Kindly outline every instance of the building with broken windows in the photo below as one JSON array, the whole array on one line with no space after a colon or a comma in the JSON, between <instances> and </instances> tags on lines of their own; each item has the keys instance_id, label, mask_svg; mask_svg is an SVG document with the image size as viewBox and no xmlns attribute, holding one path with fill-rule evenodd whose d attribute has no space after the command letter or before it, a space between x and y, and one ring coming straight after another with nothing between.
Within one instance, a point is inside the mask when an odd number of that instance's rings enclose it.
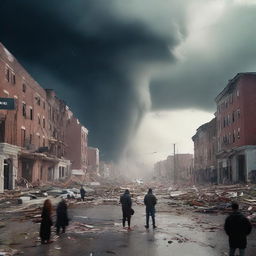
<instances>
[{"instance_id":1,"label":"building with broken windows","mask_svg":"<svg viewBox=\"0 0 256 256\"><path fill-rule=\"evenodd\" d=\"M5 189L14 189L16 182L37 183L57 180L67 178L71 173L71 168L87 169L87 140L88 130L80 124L66 105L64 101L57 98L54 91L49 89L43 89L28 73L2 44L0 44L0 151L0 193ZM15 105L11 108L8 108L8 100L13 100Z\"/></svg>"},{"instance_id":2,"label":"building with broken windows","mask_svg":"<svg viewBox=\"0 0 256 256\"><path fill-rule=\"evenodd\" d=\"M229 80L228 84L216 98L217 110L216 116L217 120L217 141L218 145L217 152L218 182L221 183L228 183L245 182L255 180L256 170L256 113L255 109L256 105L256 73L249 72L251 73L238 73L233 79Z\"/></svg>"},{"instance_id":3,"label":"building with broken windows","mask_svg":"<svg viewBox=\"0 0 256 256\"><path fill-rule=\"evenodd\" d=\"M214 118L210 121L202 125L197 129L196 134L192 138L194 145L194 159L193 178L195 183L213 183L217 182L217 162L216 158L217 148L217 140L216 135L217 133L216 118Z\"/></svg>"}]
</instances>

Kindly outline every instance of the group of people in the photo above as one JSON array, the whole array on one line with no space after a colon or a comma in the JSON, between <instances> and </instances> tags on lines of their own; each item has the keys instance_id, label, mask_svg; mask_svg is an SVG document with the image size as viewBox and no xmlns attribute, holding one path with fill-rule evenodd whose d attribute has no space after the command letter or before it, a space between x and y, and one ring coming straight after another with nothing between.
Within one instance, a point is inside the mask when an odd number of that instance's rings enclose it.
<instances>
[{"instance_id":1,"label":"group of people","mask_svg":"<svg viewBox=\"0 0 256 256\"><path fill-rule=\"evenodd\" d=\"M128 230L131 230L130 223L131 225L131 217L134 213L134 211L132 208L132 202L129 190L127 188L124 193L120 198L120 202L122 206L123 219L122 220L123 228L125 228L125 224L127 220L128 226ZM157 200L154 194L153 195L153 191L150 187L148 191L144 198L144 203L146 207L146 223L145 228L148 229L149 227L149 219L150 215L152 219L152 224L154 229L156 228L155 217L155 206L157 202Z\"/></svg>"},{"instance_id":2,"label":"group of people","mask_svg":"<svg viewBox=\"0 0 256 256\"><path fill-rule=\"evenodd\" d=\"M240 256L245 256L245 249L247 245L247 236L251 233L252 227L250 222L239 210L239 205L235 202L231 204L232 209L232 213L225 219L224 229L226 233L229 237L229 245L230 249L229 256L234 256L236 249L239 249ZM52 204L50 199L46 199L43 206L41 218L40 235L42 245L43 244L50 243L51 231L51 226L53 225L52 216ZM127 188L124 193L120 198L120 202L122 206L123 219L122 220L123 228L125 228L126 220L128 224L128 230L131 230L131 217L134 213L134 210L132 208L132 201L130 193ZM67 204L63 198L57 205L56 214L56 231L57 235L59 235L61 227L64 234L66 227L69 223L69 220L67 210ZM155 217L155 205L157 204L157 200L150 187L148 191L144 198L144 203L146 207L146 223L145 228L148 229L149 227L149 219L151 215L152 221L152 225L154 229L156 228ZM84 200L85 192L81 190L81 199Z\"/></svg>"},{"instance_id":3,"label":"group of people","mask_svg":"<svg viewBox=\"0 0 256 256\"><path fill-rule=\"evenodd\" d=\"M51 243L51 227L53 226L52 215L52 204L50 200L51 199L46 199L43 206L41 218L40 235L42 245L43 244ZM58 204L56 210L56 232L58 236L60 232L61 227L62 229L62 233L65 233L66 226L68 226L69 222L67 210L67 205L64 198Z\"/></svg>"}]
</instances>

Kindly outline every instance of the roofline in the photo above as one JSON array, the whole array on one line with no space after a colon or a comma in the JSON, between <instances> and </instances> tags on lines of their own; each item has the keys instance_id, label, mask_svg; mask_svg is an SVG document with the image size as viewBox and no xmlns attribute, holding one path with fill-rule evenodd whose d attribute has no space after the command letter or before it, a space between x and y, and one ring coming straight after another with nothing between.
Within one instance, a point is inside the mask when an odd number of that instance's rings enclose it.
<instances>
[{"instance_id":1,"label":"roofline","mask_svg":"<svg viewBox=\"0 0 256 256\"><path fill-rule=\"evenodd\" d=\"M237 73L233 78L228 81L228 83L225 87L215 98L215 102L218 103L224 96L230 88L232 85L233 84L234 84L239 80L241 76L246 75L256 75L256 72L239 72L241 73Z\"/></svg>"}]
</instances>

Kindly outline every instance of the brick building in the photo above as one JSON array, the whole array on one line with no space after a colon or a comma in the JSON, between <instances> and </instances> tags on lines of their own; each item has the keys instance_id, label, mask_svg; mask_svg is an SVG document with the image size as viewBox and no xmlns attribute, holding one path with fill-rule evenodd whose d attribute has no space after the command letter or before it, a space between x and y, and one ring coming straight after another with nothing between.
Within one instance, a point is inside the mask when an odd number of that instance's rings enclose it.
<instances>
[{"instance_id":1,"label":"brick building","mask_svg":"<svg viewBox=\"0 0 256 256\"><path fill-rule=\"evenodd\" d=\"M57 98L54 91L50 89L43 89L26 71L6 48L0 42L0 97L6 101L9 99L15 102L13 109L0 109L0 193L5 189L13 189L16 182L24 181L26 182L37 183L56 180L65 178L71 174L70 167L72 160L72 168L80 169L85 172L87 168L87 140L88 130L80 124L66 105L65 102ZM0 99L0 106L3 102Z\"/></svg>"},{"instance_id":2,"label":"brick building","mask_svg":"<svg viewBox=\"0 0 256 256\"><path fill-rule=\"evenodd\" d=\"M201 183L210 182L212 183L217 181L217 162L216 158L217 148L217 142L216 135L217 133L216 118L213 118L211 121L200 126L197 130L196 134L192 138L194 145L194 167L193 174L195 183Z\"/></svg>"},{"instance_id":3,"label":"brick building","mask_svg":"<svg viewBox=\"0 0 256 256\"><path fill-rule=\"evenodd\" d=\"M221 183L242 182L246 182L250 179L254 179L256 170L256 113L255 109L256 103L256 73L238 73L233 79L229 80L228 84L219 95L215 99L217 106L217 127L218 149L217 157L218 161L218 181Z\"/></svg>"},{"instance_id":4,"label":"brick building","mask_svg":"<svg viewBox=\"0 0 256 256\"><path fill-rule=\"evenodd\" d=\"M66 158L67 158L71 160L71 166L72 174L84 177L87 171L87 164L88 158L87 154L88 140L87 135L88 137L88 131L85 127L81 125L79 121L73 114L69 109L69 119L67 124L66 131L65 144L66 142L67 146L65 154Z\"/></svg>"}]
</instances>

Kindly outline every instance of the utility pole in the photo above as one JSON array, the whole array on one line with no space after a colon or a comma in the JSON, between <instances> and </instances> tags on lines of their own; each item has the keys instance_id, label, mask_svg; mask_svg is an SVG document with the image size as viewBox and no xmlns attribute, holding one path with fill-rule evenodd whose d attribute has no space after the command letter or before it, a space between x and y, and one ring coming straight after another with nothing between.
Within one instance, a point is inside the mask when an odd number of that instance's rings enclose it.
<instances>
[{"instance_id":1,"label":"utility pole","mask_svg":"<svg viewBox=\"0 0 256 256\"><path fill-rule=\"evenodd\" d=\"M176 166L176 160L175 153L176 155L175 148L176 144L174 142L173 147L173 165L174 179L174 183L176 184L177 183L177 179Z\"/></svg>"}]
</instances>

